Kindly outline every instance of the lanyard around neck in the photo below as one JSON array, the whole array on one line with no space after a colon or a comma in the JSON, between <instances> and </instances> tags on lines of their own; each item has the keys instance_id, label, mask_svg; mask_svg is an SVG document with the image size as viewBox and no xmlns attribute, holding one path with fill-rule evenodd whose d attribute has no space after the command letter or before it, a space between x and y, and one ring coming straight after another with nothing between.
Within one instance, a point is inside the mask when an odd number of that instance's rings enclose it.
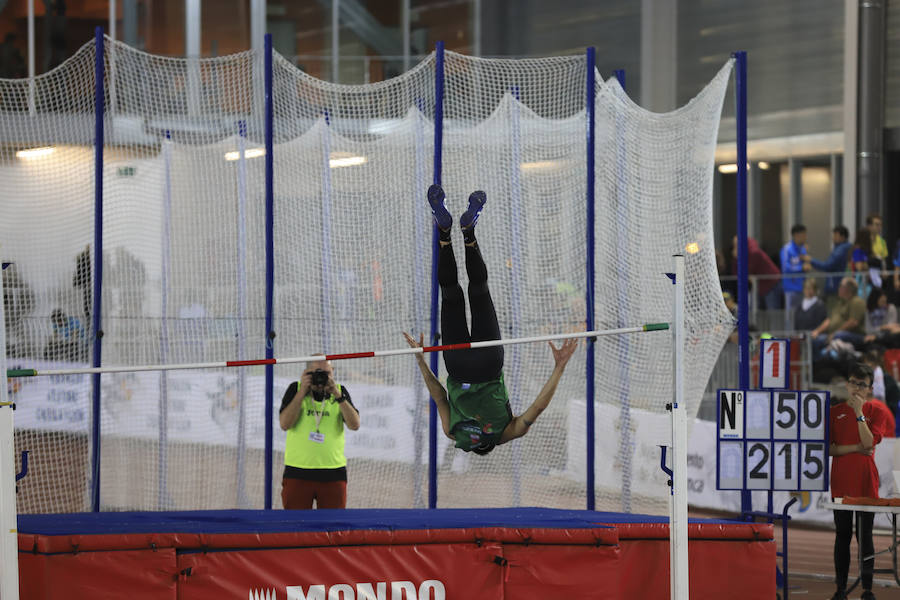
<instances>
[{"instance_id":1,"label":"lanyard around neck","mask_svg":"<svg viewBox=\"0 0 900 600\"><path fill-rule=\"evenodd\" d=\"M313 411L315 416L316 422L316 433L319 433L319 429L321 421L325 411L325 403L328 397L323 397L321 402L322 406L322 410L320 411L316 409L315 403L317 402L313 396L310 396L311 403Z\"/></svg>"}]
</instances>

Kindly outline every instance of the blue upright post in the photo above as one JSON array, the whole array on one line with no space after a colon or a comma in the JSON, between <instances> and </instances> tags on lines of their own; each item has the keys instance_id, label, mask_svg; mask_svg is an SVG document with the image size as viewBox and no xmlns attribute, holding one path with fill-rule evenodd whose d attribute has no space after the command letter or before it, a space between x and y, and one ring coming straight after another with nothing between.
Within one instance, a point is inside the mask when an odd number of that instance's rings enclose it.
<instances>
[{"instance_id":1,"label":"blue upright post","mask_svg":"<svg viewBox=\"0 0 900 600\"><path fill-rule=\"evenodd\" d=\"M91 323L93 353L92 358L92 367L97 368L101 366L101 316L103 218L103 162L105 97L104 92L104 39L102 27L96 27L95 32L95 194L94 219L94 261L92 283L92 306ZM96 373L92 375L92 459L91 500L92 510L97 513L100 509L100 491L101 375Z\"/></svg>"},{"instance_id":2,"label":"blue upright post","mask_svg":"<svg viewBox=\"0 0 900 600\"><path fill-rule=\"evenodd\" d=\"M273 175L273 95L272 91L273 73L273 54L271 34L266 34L264 39L265 105L265 194L266 278L266 359L274 359L273 303L274 293L274 198ZM274 365L267 363L265 370L265 509L272 509L273 473L273 418L274 414L273 391Z\"/></svg>"},{"instance_id":3,"label":"blue upright post","mask_svg":"<svg viewBox=\"0 0 900 600\"><path fill-rule=\"evenodd\" d=\"M626 73L624 69L618 69L614 71L614 75L624 91L626 88Z\"/></svg>"},{"instance_id":4,"label":"blue upright post","mask_svg":"<svg viewBox=\"0 0 900 600\"><path fill-rule=\"evenodd\" d=\"M732 55L736 60L735 69L736 127L737 143L737 230L738 242L737 251L738 315L739 381L739 389L749 389L750 383L749 352L748 304L747 231L747 136L746 51L738 51ZM741 506L742 512L752 511L752 499L749 491L743 490L741 494Z\"/></svg>"},{"instance_id":5,"label":"blue upright post","mask_svg":"<svg viewBox=\"0 0 900 600\"><path fill-rule=\"evenodd\" d=\"M247 177L246 148L247 126L245 120L239 120L238 125L239 160L237 165L238 175L238 210L236 227L238 232L236 264L236 274L238 293L237 344L237 354L238 360L246 359L246 333L245 322L247 307L246 254L246 231ZM237 374L238 423L237 442L237 457L235 466L237 487L236 504L238 508L248 508L250 504L246 494L245 469L247 447L246 442L246 368L239 368Z\"/></svg>"},{"instance_id":6,"label":"blue upright post","mask_svg":"<svg viewBox=\"0 0 900 600\"><path fill-rule=\"evenodd\" d=\"M168 297L169 287L171 232L171 203L172 197L171 174L171 133L166 129L162 152L164 165L164 181L163 214L161 249L161 289L160 362L165 365L169 359L169 325L168 321L169 307ZM168 371L161 371L159 375L158 426L158 511L171 509L167 490L168 456Z\"/></svg>"},{"instance_id":7,"label":"blue upright post","mask_svg":"<svg viewBox=\"0 0 900 600\"><path fill-rule=\"evenodd\" d=\"M444 44L441 40L436 45L434 135L434 158L433 181L436 185L441 185L442 151L443 100L444 86ZM437 417L436 406L432 398L430 405L429 420L429 508L436 508L437 498ZM432 251L431 312L431 324L430 337L432 345L438 345L438 307L439 289L437 275L439 247L439 234L436 224L433 228ZM438 369L438 353L434 352L430 357L430 368L437 375Z\"/></svg>"},{"instance_id":8,"label":"blue upright post","mask_svg":"<svg viewBox=\"0 0 900 600\"><path fill-rule=\"evenodd\" d=\"M586 268L586 326L588 331L594 331L594 326L595 234L595 95L596 91L595 70L596 47L588 47L587 53L586 102L587 123L586 140L586 195L587 215L586 248L587 255ZM593 339L588 338L586 352L586 410L587 432L587 491L587 510L595 510L595 424L594 411L595 389L594 372L595 344Z\"/></svg>"}]
</instances>

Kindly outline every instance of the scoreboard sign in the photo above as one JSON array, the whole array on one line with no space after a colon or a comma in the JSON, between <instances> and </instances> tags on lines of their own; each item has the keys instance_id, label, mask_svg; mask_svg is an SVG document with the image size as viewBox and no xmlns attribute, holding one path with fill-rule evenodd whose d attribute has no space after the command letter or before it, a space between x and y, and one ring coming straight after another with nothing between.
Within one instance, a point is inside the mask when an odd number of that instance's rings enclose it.
<instances>
[{"instance_id":1,"label":"scoreboard sign","mask_svg":"<svg viewBox=\"0 0 900 600\"><path fill-rule=\"evenodd\" d=\"M766 390L729 390L721 389L717 391L718 417L717 456L717 490L828 491L828 420L830 401L829 391Z\"/></svg>"},{"instance_id":2,"label":"scoreboard sign","mask_svg":"<svg viewBox=\"0 0 900 600\"><path fill-rule=\"evenodd\" d=\"M790 341L786 339L760 339L760 376L759 389L785 389L789 387L790 365L789 359L790 355Z\"/></svg>"}]
</instances>

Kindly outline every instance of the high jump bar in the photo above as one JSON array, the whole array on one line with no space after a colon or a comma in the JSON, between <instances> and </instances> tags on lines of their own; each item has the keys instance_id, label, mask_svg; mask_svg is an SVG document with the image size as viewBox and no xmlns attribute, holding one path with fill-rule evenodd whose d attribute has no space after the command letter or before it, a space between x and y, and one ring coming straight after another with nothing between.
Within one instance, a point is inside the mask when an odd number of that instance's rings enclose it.
<instances>
[{"instance_id":1,"label":"high jump bar","mask_svg":"<svg viewBox=\"0 0 900 600\"><path fill-rule=\"evenodd\" d=\"M339 360L412 354L421 354L440 351L470 349L568 339L589 338L614 335L666 330L670 328L669 323L650 323L641 326L604 330L516 338L398 349L336 354L323 354L298 357L228 361L204 363L193 363L158 365L123 366L88 368L38 370L32 369L7 369L7 378L60 375L153 371L240 367L276 364L285 364L331 360Z\"/></svg>"}]
</instances>

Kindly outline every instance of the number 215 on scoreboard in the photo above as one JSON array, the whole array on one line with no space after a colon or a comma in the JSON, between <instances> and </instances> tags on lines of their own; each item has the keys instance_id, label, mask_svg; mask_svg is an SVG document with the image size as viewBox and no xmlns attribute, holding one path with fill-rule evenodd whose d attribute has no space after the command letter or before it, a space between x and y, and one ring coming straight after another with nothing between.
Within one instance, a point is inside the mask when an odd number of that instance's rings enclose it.
<instances>
[{"instance_id":1,"label":"number 215 on scoreboard","mask_svg":"<svg viewBox=\"0 0 900 600\"><path fill-rule=\"evenodd\" d=\"M828 491L828 420L830 401L829 393L824 391L766 390L718 390L717 490Z\"/></svg>"}]
</instances>

